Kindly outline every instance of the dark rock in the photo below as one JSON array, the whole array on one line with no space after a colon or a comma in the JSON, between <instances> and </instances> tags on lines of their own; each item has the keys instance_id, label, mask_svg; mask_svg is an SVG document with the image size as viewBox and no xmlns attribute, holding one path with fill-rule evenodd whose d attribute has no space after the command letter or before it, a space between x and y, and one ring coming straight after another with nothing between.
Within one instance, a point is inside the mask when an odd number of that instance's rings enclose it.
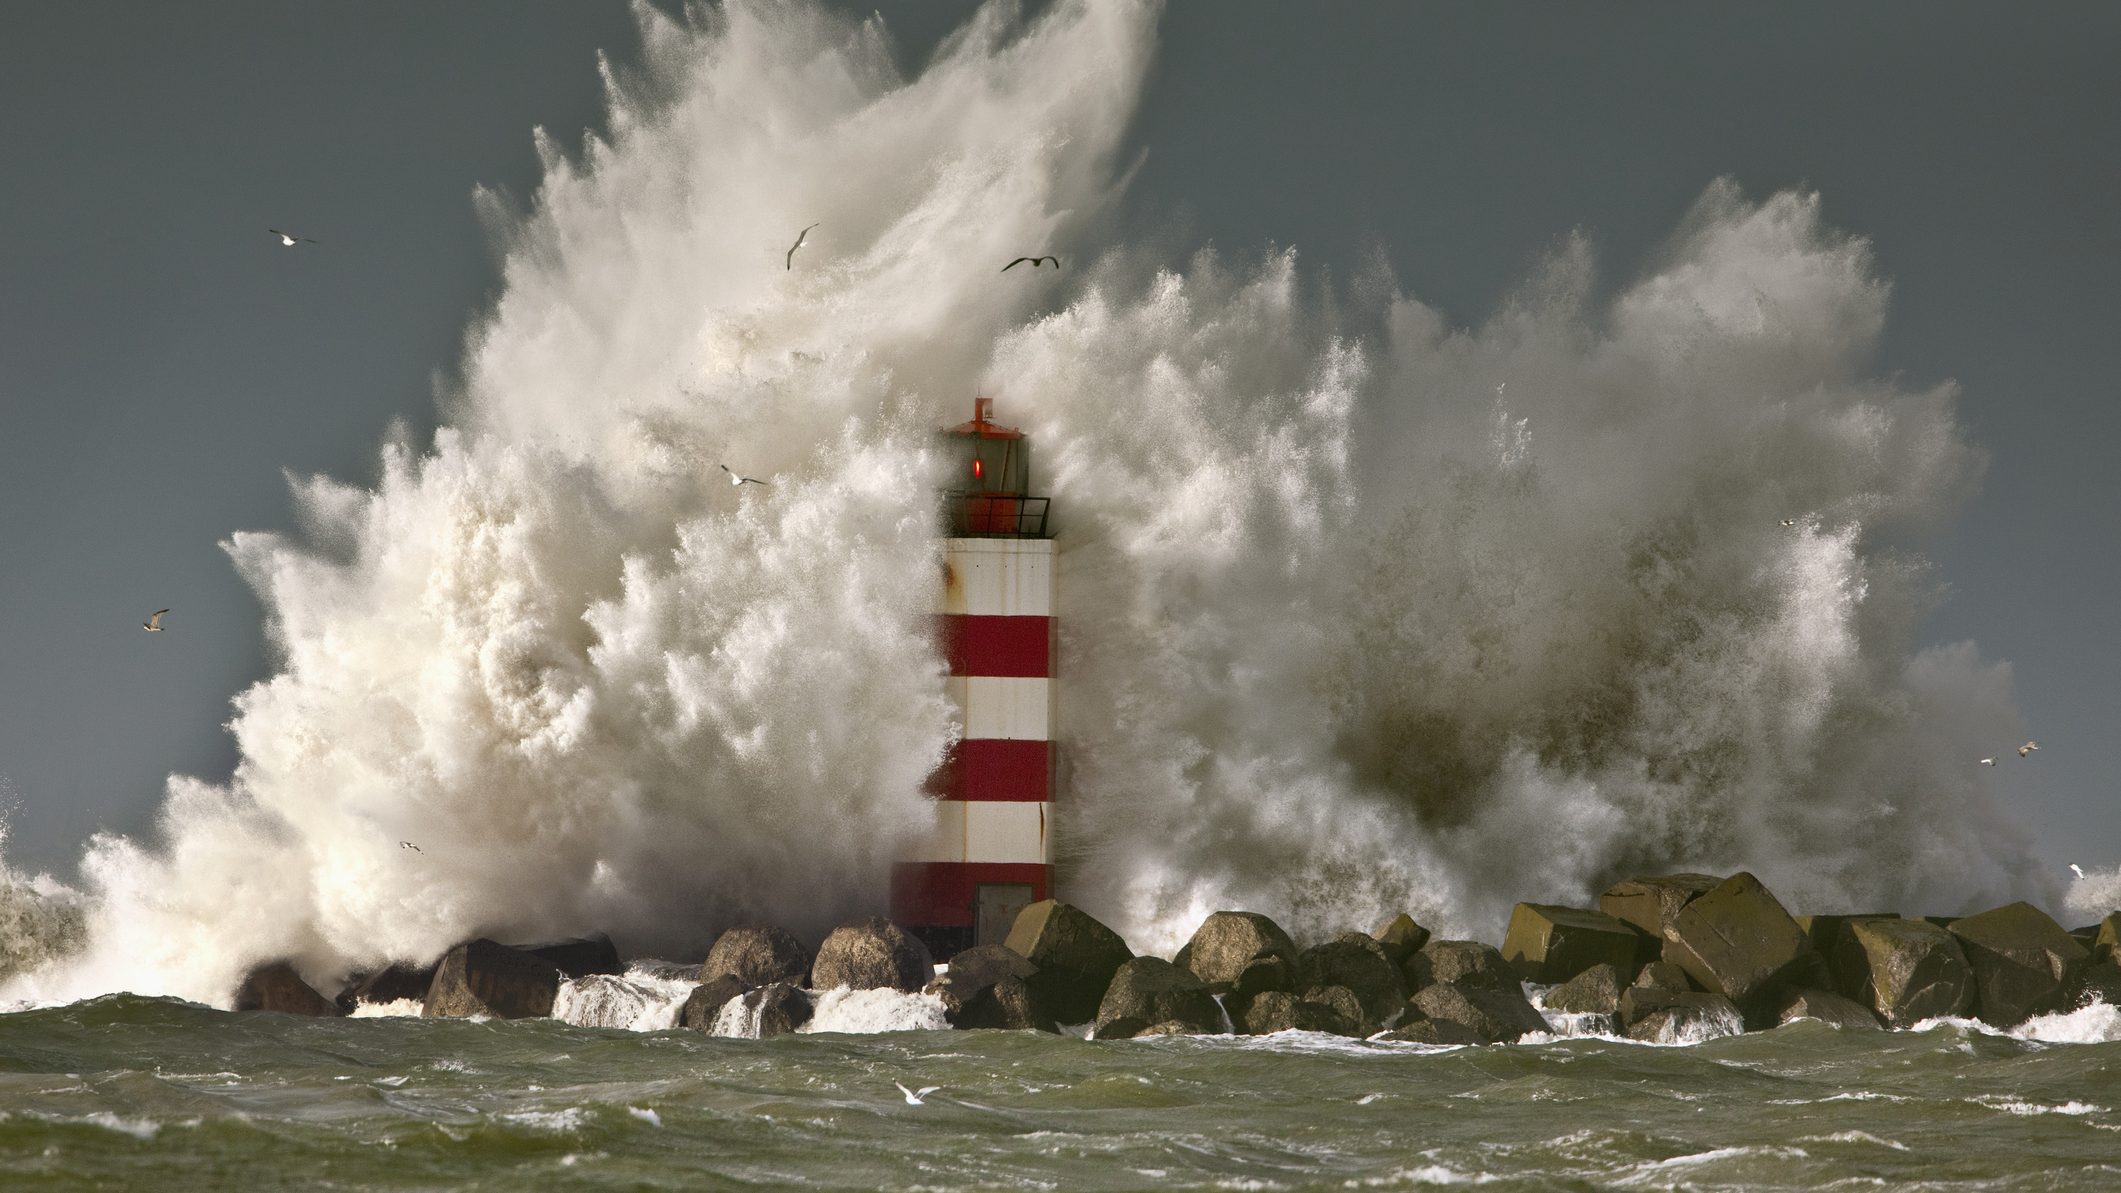
<instances>
[{"instance_id":1,"label":"dark rock","mask_svg":"<svg viewBox=\"0 0 2121 1193\"><path fill-rule=\"evenodd\" d=\"M1037 966L1039 971L1027 981L1036 1000L1062 1024L1087 1023L1097 1016L1102 1000L1118 969L1133 956L1120 935L1072 905L1046 900L1027 906L1017 917L1005 945Z\"/></svg>"},{"instance_id":2,"label":"dark rock","mask_svg":"<svg viewBox=\"0 0 2121 1193\"><path fill-rule=\"evenodd\" d=\"M624 967L610 937L600 934L535 945L515 946L522 951L543 958L558 967L567 977L576 978L599 974L623 975Z\"/></svg>"},{"instance_id":3,"label":"dark rock","mask_svg":"<svg viewBox=\"0 0 2121 1193\"><path fill-rule=\"evenodd\" d=\"M1698 1010L1711 1010L1734 1006L1727 998L1718 994L1696 991L1673 991L1659 987L1636 985L1623 990L1616 1006L1615 1019L1624 1032L1645 1018L1670 1008L1692 1008Z\"/></svg>"},{"instance_id":4,"label":"dark rock","mask_svg":"<svg viewBox=\"0 0 2121 1193\"><path fill-rule=\"evenodd\" d=\"M1354 1026L1354 1034L1367 1035L1379 1029L1380 1018L1371 1014L1356 994L1345 986L1336 985L1311 986L1301 994L1301 1001L1326 1008ZM1396 1005L1387 1011L1388 1016L1399 1011L1400 1007Z\"/></svg>"},{"instance_id":5,"label":"dark rock","mask_svg":"<svg viewBox=\"0 0 2121 1193\"><path fill-rule=\"evenodd\" d=\"M1598 907L1603 913L1633 925L1653 937L1662 939L1665 927L1686 903L1716 887L1722 880L1713 876L1691 873L1681 873L1666 876L1632 879L1616 884L1601 895Z\"/></svg>"},{"instance_id":6,"label":"dark rock","mask_svg":"<svg viewBox=\"0 0 2121 1193\"><path fill-rule=\"evenodd\" d=\"M1191 972L1156 957L1136 957L1120 965L1097 1010L1093 1039L1120 1039L1136 1037L1151 1026L1177 1020L1203 1035L1222 1031L1222 1012L1205 984Z\"/></svg>"},{"instance_id":7,"label":"dark rock","mask_svg":"<svg viewBox=\"0 0 2121 1193\"><path fill-rule=\"evenodd\" d=\"M434 965L416 967L400 963L357 978L336 996L335 1003L343 1014L350 1014L359 1006L365 1004L377 1005L406 1000L423 1000L431 984L435 969Z\"/></svg>"},{"instance_id":8,"label":"dark rock","mask_svg":"<svg viewBox=\"0 0 2121 1193\"><path fill-rule=\"evenodd\" d=\"M1173 1036L1186 1036L1212 1034L1217 1033L1200 1030L1190 1023L1179 1020L1169 1020L1143 1029L1135 1033L1131 1038L1143 1038Z\"/></svg>"},{"instance_id":9,"label":"dark rock","mask_svg":"<svg viewBox=\"0 0 2121 1193\"><path fill-rule=\"evenodd\" d=\"M1519 990L1518 980L1498 950L1481 942L1431 939L1409 958L1402 971L1407 988L1411 993L1436 983L1464 986L1488 986Z\"/></svg>"},{"instance_id":10,"label":"dark rock","mask_svg":"<svg viewBox=\"0 0 2121 1193\"><path fill-rule=\"evenodd\" d=\"M2099 961L2085 968L2073 988L2069 1001L2073 1007L2080 1007L2095 1002L2102 1002L2109 1006L2121 1008L2121 965L2111 961Z\"/></svg>"},{"instance_id":11,"label":"dark rock","mask_svg":"<svg viewBox=\"0 0 2121 1193\"><path fill-rule=\"evenodd\" d=\"M1542 1032L1548 1029L1546 1021L1514 985L1508 988L1488 985L1463 986L1439 982L1425 987L1414 995L1410 1005L1422 1019L1455 1023L1469 1030L1484 1043L1511 1042L1530 1032Z\"/></svg>"},{"instance_id":12,"label":"dark rock","mask_svg":"<svg viewBox=\"0 0 2121 1193\"><path fill-rule=\"evenodd\" d=\"M956 1028L1028 1029L1055 1032L1059 1029L1050 1015L1041 1014L1027 982L1037 972L1037 967L1005 946L989 945L964 950L954 955L946 972L930 982L923 992L940 998L948 1021Z\"/></svg>"},{"instance_id":13,"label":"dark rock","mask_svg":"<svg viewBox=\"0 0 2121 1193\"><path fill-rule=\"evenodd\" d=\"M1859 920L1900 918L1892 913L1874 913L1870 914L1795 916L1793 920L1811 941L1814 949L1827 967L1827 987L1850 997L1851 980L1837 969L1842 959L1848 954L1849 926Z\"/></svg>"},{"instance_id":14,"label":"dark rock","mask_svg":"<svg viewBox=\"0 0 2121 1193\"><path fill-rule=\"evenodd\" d=\"M315 1017L337 1017L341 1012L333 1001L325 998L305 982L288 962L281 961L254 968L245 978L234 995L233 1009L237 1011L264 1011Z\"/></svg>"},{"instance_id":15,"label":"dark rock","mask_svg":"<svg viewBox=\"0 0 2121 1193\"><path fill-rule=\"evenodd\" d=\"M1603 913L1552 905L1518 903L1512 912L1501 953L1519 979L1542 984L1563 983L1593 966L1606 963L1630 981L1641 966L1655 955L1657 943L1634 925Z\"/></svg>"},{"instance_id":16,"label":"dark rock","mask_svg":"<svg viewBox=\"0 0 2121 1193\"><path fill-rule=\"evenodd\" d=\"M1479 1045L1489 1042L1477 1031L1459 1022L1448 1020L1416 1019L1384 1034L1382 1038L1386 1040L1434 1045Z\"/></svg>"},{"instance_id":17,"label":"dark rock","mask_svg":"<svg viewBox=\"0 0 2121 1193\"><path fill-rule=\"evenodd\" d=\"M438 965L426 996L423 1014L428 1017L466 1017L477 1015L514 1019L549 1016L564 973L549 959L480 937L452 949Z\"/></svg>"},{"instance_id":18,"label":"dark rock","mask_svg":"<svg viewBox=\"0 0 2121 1193\"><path fill-rule=\"evenodd\" d=\"M726 973L693 988L681 1010L678 1019L679 1026L690 1029L709 1032L713 1030L721 1010L731 999L741 997L745 992L745 987L735 976Z\"/></svg>"},{"instance_id":19,"label":"dark rock","mask_svg":"<svg viewBox=\"0 0 2121 1193\"><path fill-rule=\"evenodd\" d=\"M1173 961L1192 972L1215 992L1224 994L1234 1016L1240 1015L1253 997L1265 991L1290 991L1297 984L1299 952L1284 931L1267 916L1247 912L1221 911L1208 916Z\"/></svg>"},{"instance_id":20,"label":"dark rock","mask_svg":"<svg viewBox=\"0 0 2121 1193\"><path fill-rule=\"evenodd\" d=\"M1383 948L1396 965L1404 966L1409 957L1427 943L1431 933L1408 915L1401 913L1379 923L1370 934Z\"/></svg>"},{"instance_id":21,"label":"dark rock","mask_svg":"<svg viewBox=\"0 0 2121 1193\"><path fill-rule=\"evenodd\" d=\"M925 945L886 918L871 916L836 927L820 945L812 969L812 986L819 991L845 987L857 990L887 988L908 992L919 992L935 976L933 963Z\"/></svg>"},{"instance_id":22,"label":"dark rock","mask_svg":"<svg viewBox=\"0 0 2121 1193\"><path fill-rule=\"evenodd\" d=\"M1879 1029L1879 1018L1869 1007L1836 993L1812 989L1797 990L1786 1000L1778 1016L1778 1022L1785 1024L1801 1018L1817 1019L1839 1029Z\"/></svg>"},{"instance_id":23,"label":"dark rock","mask_svg":"<svg viewBox=\"0 0 2121 1193\"><path fill-rule=\"evenodd\" d=\"M2121 912L2107 916L2098 926L2091 949L2095 960L2121 963L2121 942Z\"/></svg>"},{"instance_id":24,"label":"dark rock","mask_svg":"<svg viewBox=\"0 0 2121 1193\"><path fill-rule=\"evenodd\" d=\"M700 970L700 980L704 983L725 975L732 976L747 990L779 982L801 983L809 973L813 959L809 951L791 934L776 926L737 926L724 931L716 940Z\"/></svg>"},{"instance_id":25,"label":"dark rock","mask_svg":"<svg viewBox=\"0 0 2121 1193\"><path fill-rule=\"evenodd\" d=\"M1359 1001L1362 1021L1380 1025L1401 1008L1408 996L1404 976L1377 941L1362 933L1351 932L1307 950L1300 956L1300 982L1303 987L1340 986L1350 990Z\"/></svg>"},{"instance_id":26,"label":"dark rock","mask_svg":"<svg viewBox=\"0 0 2121 1193\"><path fill-rule=\"evenodd\" d=\"M1593 966L1548 992L1543 1001L1548 1010L1578 1014L1615 1014L1624 985L1613 965L1602 963Z\"/></svg>"},{"instance_id":27,"label":"dark rock","mask_svg":"<svg viewBox=\"0 0 2121 1193\"><path fill-rule=\"evenodd\" d=\"M1741 872L1689 901L1672 916L1665 929L1664 959L1677 965L1706 990L1726 996L1744 1012L1767 1024L1787 988L1826 981L1825 972L1808 938L1773 895L1749 873Z\"/></svg>"},{"instance_id":28,"label":"dark rock","mask_svg":"<svg viewBox=\"0 0 2121 1193\"><path fill-rule=\"evenodd\" d=\"M813 1006L808 995L792 982L778 982L744 994L744 1006L748 1015L756 1015L757 1038L763 1039L794 1032L812 1019Z\"/></svg>"},{"instance_id":29,"label":"dark rock","mask_svg":"<svg viewBox=\"0 0 2121 1193\"><path fill-rule=\"evenodd\" d=\"M2091 953L2040 910L2022 901L1952 922L1948 930L1960 941L1973 972L1976 988L1975 1011L1983 1021L1999 1027L2013 1026L2032 1016L2066 1009L2069 993L2091 960Z\"/></svg>"},{"instance_id":30,"label":"dark rock","mask_svg":"<svg viewBox=\"0 0 2121 1193\"><path fill-rule=\"evenodd\" d=\"M1965 1014L1972 1005L1975 984L1959 940L1942 928L1920 919L1867 919L1850 921L1833 967L1841 983L1838 992L1875 1010L1890 1027L1903 1028L1930 1017Z\"/></svg>"},{"instance_id":31,"label":"dark rock","mask_svg":"<svg viewBox=\"0 0 2121 1193\"><path fill-rule=\"evenodd\" d=\"M1661 960L1649 963L1642 968L1632 985L1678 993L1698 992L1700 988L1676 965Z\"/></svg>"},{"instance_id":32,"label":"dark rock","mask_svg":"<svg viewBox=\"0 0 2121 1193\"><path fill-rule=\"evenodd\" d=\"M1647 1042L1668 1043L1693 1041L1740 1033L1744 1028L1743 1016L1735 1004L1723 995L1709 993L1674 993L1632 986L1623 996L1620 1016L1629 1038Z\"/></svg>"},{"instance_id":33,"label":"dark rock","mask_svg":"<svg viewBox=\"0 0 2121 1193\"><path fill-rule=\"evenodd\" d=\"M1352 1037L1361 1035L1363 1024L1358 1020L1353 1020L1329 1003L1309 1000L1283 991L1267 991L1256 996L1247 1008L1241 1026L1247 1034L1261 1035L1290 1030L1312 1031Z\"/></svg>"}]
</instances>

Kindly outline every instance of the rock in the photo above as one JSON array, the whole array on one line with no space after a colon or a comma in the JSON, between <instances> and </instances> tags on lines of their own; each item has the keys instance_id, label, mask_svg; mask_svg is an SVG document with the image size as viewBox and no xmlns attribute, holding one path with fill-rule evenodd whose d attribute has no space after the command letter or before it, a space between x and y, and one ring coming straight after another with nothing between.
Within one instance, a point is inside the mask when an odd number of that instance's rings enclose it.
<instances>
[{"instance_id":1,"label":"rock","mask_svg":"<svg viewBox=\"0 0 2121 1193\"><path fill-rule=\"evenodd\" d=\"M288 962L280 961L257 967L246 976L234 995L233 1006L234 1011L263 1011L315 1017L337 1017L341 1012L333 1001L325 998L305 982Z\"/></svg>"},{"instance_id":2,"label":"rock","mask_svg":"<svg viewBox=\"0 0 2121 1193\"><path fill-rule=\"evenodd\" d=\"M1205 982L1213 992L1224 993L1234 1015L1239 1015L1254 996L1265 991L1291 991L1297 982L1299 952L1284 931L1268 917L1250 912L1222 911L1208 916L1173 961Z\"/></svg>"},{"instance_id":3,"label":"rock","mask_svg":"<svg viewBox=\"0 0 2121 1193\"><path fill-rule=\"evenodd\" d=\"M1679 966L1660 960L1645 965L1632 984L1653 989L1660 989L1675 993L1697 992L1699 989Z\"/></svg>"},{"instance_id":4,"label":"rock","mask_svg":"<svg viewBox=\"0 0 2121 1193\"><path fill-rule=\"evenodd\" d=\"M740 997L745 993L745 987L735 976L726 973L693 988L678 1015L678 1026L705 1032L712 1032L722 1008L732 999Z\"/></svg>"},{"instance_id":5,"label":"rock","mask_svg":"<svg viewBox=\"0 0 2121 1193\"><path fill-rule=\"evenodd\" d=\"M910 993L920 991L934 976L934 966L926 946L885 917L871 916L836 927L819 946L812 969L812 988L824 990L846 987L854 990L888 988Z\"/></svg>"},{"instance_id":6,"label":"rock","mask_svg":"<svg viewBox=\"0 0 2121 1193\"><path fill-rule=\"evenodd\" d=\"M1768 1024L1785 990L1795 985L1825 982L1824 969L1808 938L1770 892L1749 873L1741 872L1689 901L1673 915L1665 927L1664 959L1677 965L1706 990L1726 996L1745 1013Z\"/></svg>"},{"instance_id":7,"label":"rock","mask_svg":"<svg viewBox=\"0 0 2121 1193\"><path fill-rule=\"evenodd\" d=\"M1119 967L1097 1010L1093 1039L1130 1039L1152 1026L1175 1020L1202 1034L1215 1034L1222 1030L1222 1012L1205 984L1191 972L1156 957L1135 957Z\"/></svg>"},{"instance_id":8,"label":"rock","mask_svg":"<svg viewBox=\"0 0 2121 1193\"><path fill-rule=\"evenodd\" d=\"M2092 947L2095 961L2121 962L2121 940L2121 913L2115 913L2108 916L2098 924Z\"/></svg>"},{"instance_id":9,"label":"rock","mask_svg":"<svg viewBox=\"0 0 2121 1193\"><path fill-rule=\"evenodd\" d=\"M548 959L480 937L452 949L439 964L426 995L423 1014L428 1017L465 1017L483 1015L506 1019L548 1017L563 976L561 968Z\"/></svg>"},{"instance_id":10,"label":"rock","mask_svg":"<svg viewBox=\"0 0 2121 1193\"><path fill-rule=\"evenodd\" d=\"M1658 944L1634 925L1603 913L1552 905L1518 903L1512 912L1501 953L1519 979L1542 984L1563 983L1595 965L1608 964L1630 981L1639 968L1655 954Z\"/></svg>"},{"instance_id":11,"label":"rock","mask_svg":"<svg viewBox=\"0 0 2121 1193\"><path fill-rule=\"evenodd\" d=\"M1530 1032L1542 1032L1548 1029L1546 1021L1514 985L1508 988L1488 985L1463 986L1440 982L1425 987L1414 995L1410 1005L1422 1019L1455 1023L1470 1031L1484 1043L1511 1042Z\"/></svg>"},{"instance_id":12,"label":"rock","mask_svg":"<svg viewBox=\"0 0 2121 1193\"><path fill-rule=\"evenodd\" d=\"M792 1033L810 1021L814 1010L809 996L792 982L776 982L743 995L747 1016L756 1016L757 1038L764 1039L779 1035Z\"/></svg>"},{"instance_id":13,"label":"rock","mask_svg":"<svg viewBox=\"0 0 2121 1193\"><path fill-rule=\"evenodd\" d=\"M725 975L732 976L747 990L779 982L801 983L810 971L813 959L809 951L791 934L776 926L738 926L726 930L716 939L700 970L699 981L706 983Z\"/></svg>"},{"instance_id":14,"label":"rock","mask_svg":"<svg viewBox=\"0 0 2121 1193\"><path fill-rule=\"evenodd\" d=\"M1357 1020L1352 1020L1336 1007L1325 1002L1314 1001L1282 991L1267 991L1255 996L1247 1008L1242 1021L1242 1028L1247 1034L1261 1035L1290 1030L1312 1031L1359 1038L1363 1025Z\"/></svg>"},{"instance_id":15,"label":"rock","mask_svg":"<svg viewBox=\"0 0 2121 1193\"><path fill-rule=\"evenodd\" d=\"M1138 1031L1130 1038L1139 1038L1217 1034L1199 1030L1192 1024L1179 1020L1168 1020Z\"/></svg>"},{"instance_id":16,"label":"rock","mask_svg":"<svg viewBox=\"0 0 2121 1193\"><path fill-rule=\"evenodd\" d=\"M1118 934L1074 906L1047 899L1027 906L1018 916L1006 940L1006 946L1038 967L1037 973L1027 981L1037 1002L1063 1024L1087 1023L1097 1016L1102 1000L1119 968L1133 956Z\"/></svg>"},{"instance_id":17,"label":"rock","mask_svg":"<svg viewBox=\"0 0 2121 1193\"><path fill-rule=\"evenodd\" d=\"M1813 948L1827 968L1827 987L1850 997L1851 980L1837 969L1841 959L1847 955L1849 926L1858 920L1900 918L1892 913L1796 916L1793 920L1812 942Z\"/></svg>"},{"instance_id":18,"label":"rock","mask_svg":"<svg viewBox=\"0 0 2121 1193\"><path fill-rule=\"evenodd\" d=\"M1480 1045L1488 1042L1477 1032L1461 1023L1449 1020L1417 1019L1410 1023L1405 1023L1380 1037L1386 1040L1434 1045Z\"/></svg>"},{"instance_id":19,"label":"rock","mask_svg":"<svg viewBox=\"0 0 2121 1193\"><path fill-rule=\"evenodd\" d=\"M1585 970L1573 978L1549 991L1543 1000L1546 1008L1553 1011L1577 1014L1615 1014L1624 985L1617 970L1610 964L1600 963Z\"/></svg>"},{"instance_id":20,"label":"rock","mask_svg":"<svg viewBox=\"0 0 2121 1193\"><path fill-rule=\"evenodd\" d=\"M1654 938L1662 939L1665 928L1673 916L1690 901L1716 887L1722 880L1712 876L1693 873L1681 873L1666 876L1632 879L1615 884L1600 896L1599 911L1635 926Z\"/></svg>"},{"instance_id":21,"label":"rock","mask_svg":"<svg viewBox=\"0 0 2121 1193\"><path fill-rule=\"evenodd\" d=\"M1402 970L1407 989L1414 993L1429 985L1439 983L1466 986L1491 986L1519 990L1518 980L1498 950L1481 942L1431 939L1409 958Z\"/></svg>"},{"instance_id":22,"label":"rock","mask_svg":"<svg viewBox=\"0 0 2121 1193\"><path fill-rule=\"evenodd\" d=\"M2074 986L2069 1001L2071 1007L2080 1007L2095 1002L2101 1002L2109 1006L2121 1008L2121 965L2109 960L2097 962L2086 967Z\"/></svg>"},{"instance_id":23,"label":"rock","mask_svg":"<svg viewBox=\"0 0 2121 1193\"><path fill-rule=\"evenodd\" d=\"M1722 995L1698 991L1673 991L1659 987L1636 985L1623 990L1616 1006L1615 1019L1624 1032L1650 1016L1671 1008L1692 1008L1698 1010L1712 1010L1735 1005Z\"/></svg>"},{"instance_id":24,"label":"rock","mask_svg":"<svg viewBox=\"0 0 2121 1193\"><path fill-rule=\"evenodd\" d=\"M1427 943L1431 933L1406 914L1401 913L1379 923L1370 934L1383 948L1396 965L1404 966L1409 957Z\"/></svg>"},{"instance_id":25,"label":"rock","mask_svg":"<svg viewBox=\"0 0 2121 1193\"><path fill-rule=\"evenodd\" d=\"M1719 994L1694 992L1678 994L1632 986L1623 996L1621 1013L1629 1038L1646 1042L1665 1043L1695 1042L1739 1033L1744 1030L1744 1020L1739 1008L1729 999ZM1641 995L1631 1007L1629 995ZM1634 1017L1628 1021L1631 1010Z\"/></svg>"},{"instance_id":26,"label":"rock","mask_svg":"<svg viewBox=\"0 0 2121 1193\"><path fill-rule=\"evenodd\" d=\"M376 972L359 977L337 995L335 1001L342 1014L350 1014L359 1006L365 1004L377 1005L406 1000L423 1000L432 981L436 966L430 965L417 967L400 963Z\"/></svg>"},{"instance_id":27,"label":"rock","mask_svg":"<svg viewBox=\"0 0 2121 1193\"><path fill-rule=\"evenodd\" d=\"M1973 974L1976 988L1975 1011L1983 1021L1999 1027L2012 1027L2031 1016L2066 1009L2068 994L2092 959L2089 951L2040 910L2022 901L1952 922L1948 930L1960 941Z\"/></svg>"},{"instance_id":28,"label":"rock","mask_svg":"<svg viewBox=\"0 0 2121 1193\"><path fill-rule=\"evenodd\" d=\"M1778 1023L1786 1024L1801 1018L1817 1019L1839 1029L1859 1029L1874 1030L1880 1027L1879 1019L1869 1007L1836 993L1812 989L1796 990L1785 1002L1778 1016Z\"/></svg>"},{"instance_id":29,"label":"rock","mask_svg":"<svg viewBox=\"0 0 2121 1193\"><path fill-rule=\"evenodd\" d=\"M522 951L542 958L557 966L567 977L576 978L599 974L623 975L625 969L610 937L600 934L535 945L515 946Z\"/></svg>"},{"instance_id":30,"label":"rock","mask_svg":"<svg viewBox=\"0 0 2121 1193\"><path fill-rule=\"evenodd\" d=\"M1051 1016L1041 1013L1027 983L1038 968L1005 946L991 945L964 950L954 955L946 972L929 983L923 992L940 998L948 1021L956 1028L1028 1029L1055 1032L1059 1030Z\"/></svg>"},{"instance_id":31,"label":"rock","mask_svg":"<svg viewBox=\"0 0 2121 1193\"><path fill-rule=\"evenodd\" d=\"M1840 984L1838 993L1871 1007L1891 1027L1904 1028L1929 1017L1966 1014L1975 995L1972 973L1958 939L1942 928L1920 919L1867 919L1848 922L1846 935L1832 967Z\"/></svg>"},{"instance_id":32,"label":"rock","mask_svg":"<svg viewBox=\"0 0 2121 1193\"><path fill-rule=\"evenodd\" d=\"M1354 1026L1354 1034L1367 1035L1377 1030L1381 1024L1381 1018L1370 1014L1357 995L1345 986L1326 985L1307 988L1301 995L1301 1001L1326 1008ZM1402 1008L1395 1006L1388 1010L1387 1015L1398 1013Z\"/></svg>"},{"instance_id":33,"label":"rock","mask_svg":"<svg viewBox=\"0 0 2121 1193\"><path fill-rule=\"evenodd\" d=\"M1351 932L1307 950L1300 956L1300 982L1304 987L1341 986L1352 992L1361 1005L1360 1020L1372 1024L1382 1024L1401 1008L1409 996L1404 977L1379 943L1363 933Z\"/></svg>"}]
</instances>

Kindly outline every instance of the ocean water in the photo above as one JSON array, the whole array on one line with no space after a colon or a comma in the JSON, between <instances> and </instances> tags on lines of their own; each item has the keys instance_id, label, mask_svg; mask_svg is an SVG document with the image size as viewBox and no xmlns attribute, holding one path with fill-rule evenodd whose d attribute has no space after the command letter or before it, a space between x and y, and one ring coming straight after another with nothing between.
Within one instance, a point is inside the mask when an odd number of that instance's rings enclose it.
<instances>
[{"instance_id":1,"label":"ocean water","mask_svg":"<svg viewBox=\"0 0 2121 1193\"><path fill-rule=\"evenodd\" d=\"M0 1179L7 1189L1063 1189L1412 1189L1477 1183L1500 1189L2111 1189L2121 1184L2121 1014L2101 1004L2005 1034L1957 1020L1900 1032L1842 1032L1814 1021L1681 1046L1576 1036L1484 1048L1437 1048L1301 1034L1108 1042L998 1031L822 1031L760 1040L582 1026L561 1021L481 1022L392 1017L328 1020L224 1012L167 999L120 995L0 1016ZM894 1084L943 1087L920 1105L909 1105ZM905 1012L923 999L885 995Z\"/></svg>"}]
</instances>

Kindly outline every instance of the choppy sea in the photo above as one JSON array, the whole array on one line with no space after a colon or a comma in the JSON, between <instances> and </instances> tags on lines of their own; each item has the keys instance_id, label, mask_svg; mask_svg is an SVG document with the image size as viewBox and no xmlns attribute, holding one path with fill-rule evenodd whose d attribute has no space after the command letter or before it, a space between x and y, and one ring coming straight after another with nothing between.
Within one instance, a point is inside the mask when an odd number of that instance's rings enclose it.
<instances>
[{"instance_id":1,"label":"choppy sea","mask_svg":"<svg viewBox=\"0 0 2121 1193\"><path fill-rule=\"evenodd\" d=\"M1500 1189L2121 1189L2121 1013L2099 1004L2006 1033L1951 1019L1903 1032L1844 1032L1807 1020L1767 1032L1670 1046L1568 1034L1488 1048L1437 1048L1301 1034L1098 1042L1030 1033L919 1030L940 1012L922 997L882 993L821 1003L814 1031L758 1041L649 1026L674 1005L650 974L567 993L572 1018L634 1025L432 1020L390 1015L333 1020L229 1012L129 994L0 1015L0 1188L13 1189L1053 1189L1406 1189L1478 1184ZM941 1088L911 1105L896 1086Z\"/></svg>"}]
</instances>

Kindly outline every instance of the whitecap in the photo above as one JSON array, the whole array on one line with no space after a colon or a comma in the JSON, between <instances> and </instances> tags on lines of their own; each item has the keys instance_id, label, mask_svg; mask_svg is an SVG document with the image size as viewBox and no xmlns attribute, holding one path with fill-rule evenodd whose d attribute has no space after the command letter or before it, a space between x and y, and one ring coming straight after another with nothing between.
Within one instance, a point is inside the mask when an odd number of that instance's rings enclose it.
<instances>
[{"instance_id":1,"label":"whitecap","mask_svg":"<svg viewBox=\"0 0 2121 1193\"><path fill-rule=\"evenodd\" d=\"M881 988L857 991L842 987L817 994L812 1019L798 1030L806 1033L829 1032L860 1034L923 1030L948 1030L949 1025L940 996Z\"/></svg>"}]
</instances>

